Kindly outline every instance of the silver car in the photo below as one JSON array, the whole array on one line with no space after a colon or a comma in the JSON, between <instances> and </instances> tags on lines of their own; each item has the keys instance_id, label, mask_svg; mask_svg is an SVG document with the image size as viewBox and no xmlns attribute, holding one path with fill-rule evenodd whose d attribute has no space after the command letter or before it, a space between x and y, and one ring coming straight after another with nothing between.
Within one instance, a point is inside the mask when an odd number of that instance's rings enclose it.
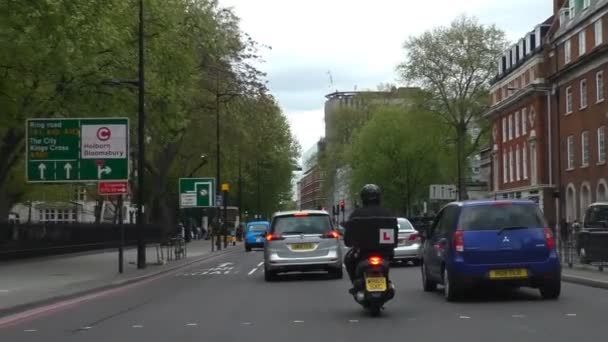
<instances>
[{"instance_id":1,"label":"silver car","mask_svg":"<svg viewBox=\"0 0 608 342\"><path fill-rule=\"evenodd\" d=\"M421 244L421 238L418 232L406 218L398 218L397 220L399 225L398 236L398 245L394 250L394 260L406 263L410 261L415 265L419 265L421 260L419 251Z\"/></svg>"},{"instance_id":2,"label":"silver car","mask_svg":"<svg viewBox=\"0 0 608 342\"><path fill-rule=\"evenodd\" d=\"M336 278L342 278L343 274L342 261L342 251L340 241L340 234L333 228L329 214L325 211L311 210L293 211L275 213L273 217L268 235L267 234L264 249L264 273L266 282L274 279L278 273L297 271L327 271Z\"/></svg>"}]
</instances>

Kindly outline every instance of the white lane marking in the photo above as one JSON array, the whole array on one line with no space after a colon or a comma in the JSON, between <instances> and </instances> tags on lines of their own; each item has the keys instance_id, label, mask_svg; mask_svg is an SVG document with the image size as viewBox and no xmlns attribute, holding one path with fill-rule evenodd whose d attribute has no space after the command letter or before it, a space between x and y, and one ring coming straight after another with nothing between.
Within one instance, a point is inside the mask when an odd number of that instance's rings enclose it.
<instances>
[{"instance_id":1,"label":"white lane marking","mask_svg":"<svg viewBox=\"0 0 608 342\"><path fill-rule=\"evenodd\" d=\"M29 332L27 333L32 332L37 332L37 329L28 329L24 330L24 332Z\"/></svg>"},{"instance_id":2,"label":"white lane marking","mask_svg":"<svg viewBox=\"0 0 608 342\"><path fill-rule=\"evenodd\" d=\"M143 325L132 325L132 328L143 328Z\"/></svg>"},{"instance_id":3,"label":"white lane marking","mask_svg":"<svg viewBox=\"0 0 608 342\"><path fill-rule=\"evenodd\" d=\"M343 263L342 267L345 269L346 269L346 267Z\"/></svg>"},{"instance_id":4,"label":"white lane marking","mask_svg":"<svg viewBox=\"0 0 608 342\"><path fill-rule=\"evenodd\" d=\"M93 328L90 326L85 326L80 329L81 330L88 330Z\"/></svg>"},{"instance_id":5,"label":"white lane marking","mask_svg":"<svg viewBox=\"0 0 608 342\"><path fill-rule=\"evenodd\" d=\"M261 266L265 263L263 261L261 262L256 266L259 267Z\"/></svg>"},{"instance_id":6,"label":"white lane marking","mask_svg":"<svg viewBox=\"0 0 608 342\"><path fill-rule=\"evenodd\" d=\"M357 323L360 321L358 320L349 320L350 323Z\"/></svg>"},{"instance_id":7,"label":"white lane marking","mask_svg":"<svg viewBox=\"0 0 608 342\"><path fill-rule=\"evenodd\" d=\"M461 319L469 319L472 317L462 315L458 317Z\"/></svg>"},{"instance_id":8,"label":"white lane marking","mask_svg":"<svg viewBox=\"0 0 608 342\"><path fill-rule=\"evenodd\" d=\"M11 291L11 289L0 289L0 293L7 293Z\"/></svg>"},{"instance_id":9,"label":"white lane marking","mask_svg":"<svg viewBox=\"0 0 608 342\"><path fill-rule=\"evenodd\" d=\"M526 315L519 314L515 314L511 316L513 317L511 318L524 318L525 316Z\"/></svg>"},{"instance_id":10,"label":"white lane marking","mask_svg":"<svg viewBox=\"0 0 608 342\"><path fill-rule=\"evenodd\" d=\"M578 315L574 313L570 313L565 316L570 317L575 317Z\"/></svg>"},{"instance_id":11,"label":"white lane marking","mask_svg":"<svg viewBox=\"0 0 608 342\"><path fill-rule=\"evenodd\" d=\"M250 325L253 323L249 322L243 322L242 325Z\"/></svg>"},{"instance_id":12,"label":"white lane marking","mask_svg":"<svg viewBox=\"0 0 608 342\"><path fill-rule=\"evenodd\" d=\"M199 324L197 323L187 323L186 326L196 326Z\"/></svg>"},{"instance_id":13,"label":"white lane marking","mask_svg":"<svg viewBox=\"0 0 608 342\"><path fill-rule=\"evenodd\" d=\"M304 321L298 320L294 320L293 323L304 323Z\"/></svg>"},{"instance_id":14,"label":"white lane marking","mask_svg":"<svg viewBox=\"0 0 608 342\"><path fill-rule=\"evenodd\" d=\"M257 267L253 269L248 273L248 275L252 275L254 273L259 269Z\"/></svg>"}]
</instances>

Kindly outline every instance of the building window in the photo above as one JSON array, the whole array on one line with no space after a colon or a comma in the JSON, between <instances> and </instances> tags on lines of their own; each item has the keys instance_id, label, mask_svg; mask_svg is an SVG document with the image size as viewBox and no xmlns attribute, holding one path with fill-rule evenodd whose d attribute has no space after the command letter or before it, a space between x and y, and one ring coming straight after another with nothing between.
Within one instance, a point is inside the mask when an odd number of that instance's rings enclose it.
<instances>
[{"instance_id":1,"label":"building window","mask_svg":"<svg viewBox=\"0 0 608 342\"><path fill-rule=\"evenodd\" d=\"M506 117L503 117L502 120L502 142L506 142L507 134L507 128Z\"/></svg>"},{"instance_id":2,"label":"building window","mask_svg":"<svg viewBox=\"0 0 608 342\"><path fill-rule=\"evenodd\" d=\"M534 142L530 142L530 166L531 184L533 185L537 184L537 159L536 146Z\"/></svg>"},{"instance_id":3,"label":"building window","mask_svg":"<svg viewBox=\"0 0 608 342\"><path fill-rule=\"evenodd\" d=\"M516 180L519 181L521 180L521 173L520 171L521 167L521 163L519 146L516 146L515 151L515 155L516 163L515 161L516 173Z\"/></svg>"},{"instance_id":4,"label":"building window","mask_svg":"<svg viewBox=\"0 0 608 342\"><path fill-rule=\"evenodd\" d=\"M584 166L588 166L589 164L589 131L585 131L581 133L581 165Z\"/></svg>"},{"instance_id":5,"label":"building window","mask_svg":"<svg viewBox=\"0 0 608 342\"><path fill-rule=\"evenodd\" d=\"M578 38L579 36L579 56L582 56L586 51L586 33L584 29L579 33Z\"/></svg>"},{"instance_id":6,"label":"building window","mask_svg":"<svg viewBox=\"0 0 608 342\"><path fill-rule=\"evenodd\" d=\"M605 136L605 128L606 127L602 126L597 129L598 158L598 163L605 163L606 159L606 155Z\"/></svg>"},{"instance_id":7,"label":"building window","mask_svg":"<svg viewBox=\"0 0 608 342\"><path fill-rule=\"evenodd\" d=\"M508 171L507 167L508 165L507 154L506 149L503 149L502 157L503 161L503 182L504 184L508 183Z\"/></svg>"},{"instance_id":8,"label":"building window","mask_svg":"<svg viewBox=\"0 0 608 342\"><path fill-rule=\"evenodd\" d=\"M566 88L566 114L568 114L572 113L573 107L573 100L572 87L570 86Z\"/></svg>"},{"instance_id":9,"label":"building window","mask_svg":"<svg viewBox=\"0 0 608 342\"><path fill-rule=\"evenodd\" d=\"M513 163L514 165L513 151L511 148L509 151L509 181L512 182L514 181L514 172Z\"/></svg>"},{"instance_id":10,"label":"building window","mask_svg":"<svg viewBox=\"0 0 608 342\"><path fill-rule=\"evenodd\" d=\"M513 138L513 127L514 129L513 120L513 115L509 115L508 120L508 140L514 139Z\"/></svg>"},{"instance_id":11,"label":"building window","mask_svg":"<svg viewBox=\"0 0 608 342\"><path fill-rule=\"evenodd\" d=\"M565 64L567 64L571 62L571 42L572 41L568 40L564 43L564 58Z\"/></svg>"},{"instance_id":12,"label":"building window","mask_svg":"<svg viewBox=\"0 0 608 342\"><path fill-rule=\"evenodd\" d=\"M603 32L602 19L598 19L594 24L594 29L595 45L596 47L602 44L603 42Z\"/></svg>"},{"instance_id":13,"label":"building window","mask_svg":"<svg viewBox=\"0 0 608 342\"><path fill-rule=\"evenodd\" d=\"M523 179L526 180L528 179L528 173L527 166L528 168L527 155L527 147L525 143L524 144L522 148L522 167Z\"/></svg>"},{"instance_id":14,"label":"building window","mask_svg":"<svg viewBox=\"0 0 608 342\"><path fill-rule=\"evenodd\" d=\"M575 160L574 153L574 136L570 134L567 138L567 169L570 170L574 169L574 164Z\"/></svg>"},{"instance_id":15,"label":"building window","mask_svg":"<svg viewBox=\"0 0 608 342\"><path fill-rule=\"evenodd\" d=\"M574 18L576 14L576 2L578 1L573 0L569 0L569 11L570 19Z\"/></svg>"},{"instance_id":16,"label":"building window","mask_svg":"<svg viewBox=\"0 0 608 342\"><path fill-rule=\"evenodd\" d=\"M587 9L590 5L590 0L583 0L583 10Z\"/></svg>"},{"instance_id":17,"label":"building window","mask_svg":"<svg viewBox=\"0 0 608 342\"><path fill-rule=\"evenodd\" d=\"M580 82L580 108L583 109L587 107L588 90L587 85L587 81L586 79L582 79Z\"/></svg>"},{"instance_id":18,"label":"building window","mask_svg":"<svg viewBox=\"0 0 608 342\"><path fill-rule=\"evenodd\" d=\"M519 137L520 133L520 113L518 110L515 114L515 136L516 138Z\"/></svg>"},{"instance_id":19,"label":"building window","mask_svg":"<svg viewBox=\"0 0 608 342\"><path fill-rule=\"evenodd\" d=\"M521 114L522 112L522 119L521 117L522 123L522 135L526 135L527 133L527 120L528 122L527 108L523 108Z\"/></svg>"},{"instance_id":20,"label":"building window","mask_svg":"<svg viewBox=\"0 0 608 342\"><path fill-rule=\"evenodd\" d=\"M599 71L596 75L596 102L600 102L604 100L604 88L603 75L603 71Z\"/></svg>"}]
</instances>

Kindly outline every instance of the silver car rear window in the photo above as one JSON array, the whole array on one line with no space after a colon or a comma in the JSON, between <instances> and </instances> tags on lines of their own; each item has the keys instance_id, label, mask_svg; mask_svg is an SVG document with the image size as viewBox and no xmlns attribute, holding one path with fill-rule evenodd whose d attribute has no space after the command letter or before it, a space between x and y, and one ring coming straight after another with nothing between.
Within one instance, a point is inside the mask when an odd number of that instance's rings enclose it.
<instances>
[{"instance_id":1,"label":"silver car rear window","mask_svg":"<svg viewBox=\"0 0 608 342\"><path fill-rule=\"evenodd\" d=\"M331 224L328 215L307 215L305 216L282 216L276 217L273 221L271 230L274 233L287 235L292 234L323 234L327 232L331 229Z\"/></svg>"}]
</instances>

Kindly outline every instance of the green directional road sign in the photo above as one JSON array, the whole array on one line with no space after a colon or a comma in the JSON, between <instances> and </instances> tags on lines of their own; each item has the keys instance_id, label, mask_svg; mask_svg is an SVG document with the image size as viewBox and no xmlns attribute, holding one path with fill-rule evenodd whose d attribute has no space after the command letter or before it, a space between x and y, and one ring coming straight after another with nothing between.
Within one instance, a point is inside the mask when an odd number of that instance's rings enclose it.
<instances>
[{"instance_id":1,"label":"green directional road sign","mask_svg":"<svg viewBox=\"0 0 608 342\"><path fill-rule=\"evenodd\" d=\"M27 183L55 183L94 182L102 180L129 180L129 123L128 118L59 118L55 119L26 119L26 166Z\"/></svg>"},{"instance_id":2,"label":"green directional road sign","mask_svg":"<svg viewBox=\"0 0 608 342\"><path fill-rule=\"evenodd\" d=\"M179 178L179 194L180 208L190 208L213 207L215 206L215 178Z\"/></svg>"}]
</instances>

